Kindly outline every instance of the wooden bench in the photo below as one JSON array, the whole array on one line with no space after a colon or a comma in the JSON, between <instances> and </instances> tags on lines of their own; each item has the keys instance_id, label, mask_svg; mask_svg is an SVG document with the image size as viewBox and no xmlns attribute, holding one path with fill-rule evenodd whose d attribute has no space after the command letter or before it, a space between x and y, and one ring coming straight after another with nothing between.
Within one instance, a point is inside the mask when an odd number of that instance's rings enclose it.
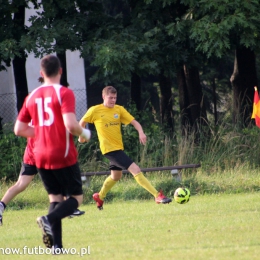
<instances>
[{"instance_id":1,"label":"wooden bench","mask_svg":"<svg viewBox=\"0 0 260 260\"><path fill-rule=\"evenodd\" d=\"M182 178L182 174L181 173L182 169L194 168L198 168L202 166L199 164L187 164L185 165L181 165L167 166L161 167L145 168L141 168L142 173L143 172L147 172L160 171L170 170L173 177L176 181L181 182ZM110 173L110 171L102 171L98 172L82 172L81 175L82 180L88 188L89 184L90 186L91 177L94 176L109 175ZM130 173L126 170L121 171L124 173Z\"/></svg>"}]
</instances>

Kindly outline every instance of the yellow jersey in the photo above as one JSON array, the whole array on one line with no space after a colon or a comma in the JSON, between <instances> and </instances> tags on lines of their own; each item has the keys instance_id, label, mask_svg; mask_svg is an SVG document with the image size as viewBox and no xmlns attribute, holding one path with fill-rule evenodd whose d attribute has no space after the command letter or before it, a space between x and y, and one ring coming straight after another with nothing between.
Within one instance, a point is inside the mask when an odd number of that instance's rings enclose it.
<instances>
[{"instance_id":1,"label":"yellow jersey","mask_svg":"<svg viewBox=\"0 0 260 260\"><path fill-rule=\"evenodd\" d=\"M82 118L83 121L87 123L92 123L95 125L97 132L101 150L102 154L105 154L112 151L119 150L124 150L123 141L122 142L121 124L127 125L133 121L134 117L122 106L116 105L112 108L106 107L102 104L90 107L86 113Z\"/></svg>"}]
</instances>

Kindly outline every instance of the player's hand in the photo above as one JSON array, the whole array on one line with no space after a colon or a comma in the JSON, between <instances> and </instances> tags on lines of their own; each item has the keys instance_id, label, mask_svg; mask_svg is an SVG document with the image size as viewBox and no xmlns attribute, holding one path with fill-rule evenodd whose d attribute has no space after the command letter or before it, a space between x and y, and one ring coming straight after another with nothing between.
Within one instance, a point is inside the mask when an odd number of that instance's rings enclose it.
<instances>
[{"instance_id":1,"label":"player's hand","mask_svg":"<svg viewBox=\"0 0 260 260\"><path fill-rule=\"evenodd\" d=\"M82 132L79 137L79 142L85 142L90 140L91 136L91 131L88 129L82 128Z\"/></svg>"},{"instance_id":2,"label":"player's hand","mask_svg":"<svg viewBox=\"0 0 260 260\"><path fill-rule=\"evenodd\" d=\"M145 145L147 140L147 139L146 135L142 132L140 133L139 134L139 140L141 144Z\"/></svg>"},{"instance_id":3,"label":"player's hand","mask_svg":"<svg viewBox=\"0 0 260 260\"><path fill-rule=\"evenodd\" d=\"M83 137L79 136L78 141L78 142L83 143L87 142L86 141Z\"/></svg>"}]
</instances>

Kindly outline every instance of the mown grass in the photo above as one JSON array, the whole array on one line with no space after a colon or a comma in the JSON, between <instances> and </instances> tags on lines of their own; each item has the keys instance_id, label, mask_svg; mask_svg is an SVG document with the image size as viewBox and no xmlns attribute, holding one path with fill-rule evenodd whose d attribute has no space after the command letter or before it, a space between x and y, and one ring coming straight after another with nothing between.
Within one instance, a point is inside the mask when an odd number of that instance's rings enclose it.
<instances>
[{"instance_id":1,"label":"mown grass","mask_svg":"<svg viewBox=\"0 0 260 260\"><path fill-rule=\"evenodd\" d=\"M259 239L260 235L259 211L260 207L260 193L254 191L253 193L227 194L216 194L196 195L192 196L190 202L184 205L180 205L174 202L167 205L156 205L153 200L135 200L111 202L106 203L103 211L98 211L94 204L86 204L80 207L86 211L86 215L76 218L63 220L63 240L65 248L75 248L79 253L82 248L90 247L90 255L84 255L84 259L93 259L97 260L108 259L118 260L127 259L151 260L156 259L169 259L220 260L236 260L259 259L260 247ZM1 248L22 248L26 246L31 249L35 247L43 246L41 239L41 233L35 222L36 217L47 212L43 209L26 209L22 210L7 210L4 215L4 224L1 228ZM53 259L52 255L30 255L1 255L0 259ZM82 258L78 255L56 256L60 259Z\"/></svg>"}]
</instances>

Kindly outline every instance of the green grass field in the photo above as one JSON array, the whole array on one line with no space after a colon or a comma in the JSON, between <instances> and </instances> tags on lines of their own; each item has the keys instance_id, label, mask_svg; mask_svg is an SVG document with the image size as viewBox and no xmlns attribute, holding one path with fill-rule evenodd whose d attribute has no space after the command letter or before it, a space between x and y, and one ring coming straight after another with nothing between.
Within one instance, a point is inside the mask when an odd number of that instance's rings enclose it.
<instances>
[{"instance_id":1,"label":"green grass field","mask_svg":"<svg viewBox=\"0 0 260 260\"><path fill-rule=\"evenodd\" d=\"M139 201L118 201L105 204L103 211L97 210L94 204L82 205L80 209L85 210L86 214L80 217L63 220L63 244L66 249L75 251L71 254L56 256L44 254L39 255L33 254L33 248L44 248L41 239L41 232L36 223L36 217L47 213L47 209L37 209L7 210L4 214L4 224L0 229L0 259L51 259L55 258L62 259L128 260L179 259L205 260L214 259L219 260L234 259L238 260L259 259L260 251L260 192L241 194L223 194L192 196L190 202L184 205L180 205L174 202L166 205L156 205L153 200ZM15 254L10 253L11 248L20 249L21 254ZM24 246L30 249L24 255ZM10 254L3 256L3 250ZM87 253L81 257L80 253ZM85 247L86 251L82 251Z\"/></svg>"}]
</instances>

